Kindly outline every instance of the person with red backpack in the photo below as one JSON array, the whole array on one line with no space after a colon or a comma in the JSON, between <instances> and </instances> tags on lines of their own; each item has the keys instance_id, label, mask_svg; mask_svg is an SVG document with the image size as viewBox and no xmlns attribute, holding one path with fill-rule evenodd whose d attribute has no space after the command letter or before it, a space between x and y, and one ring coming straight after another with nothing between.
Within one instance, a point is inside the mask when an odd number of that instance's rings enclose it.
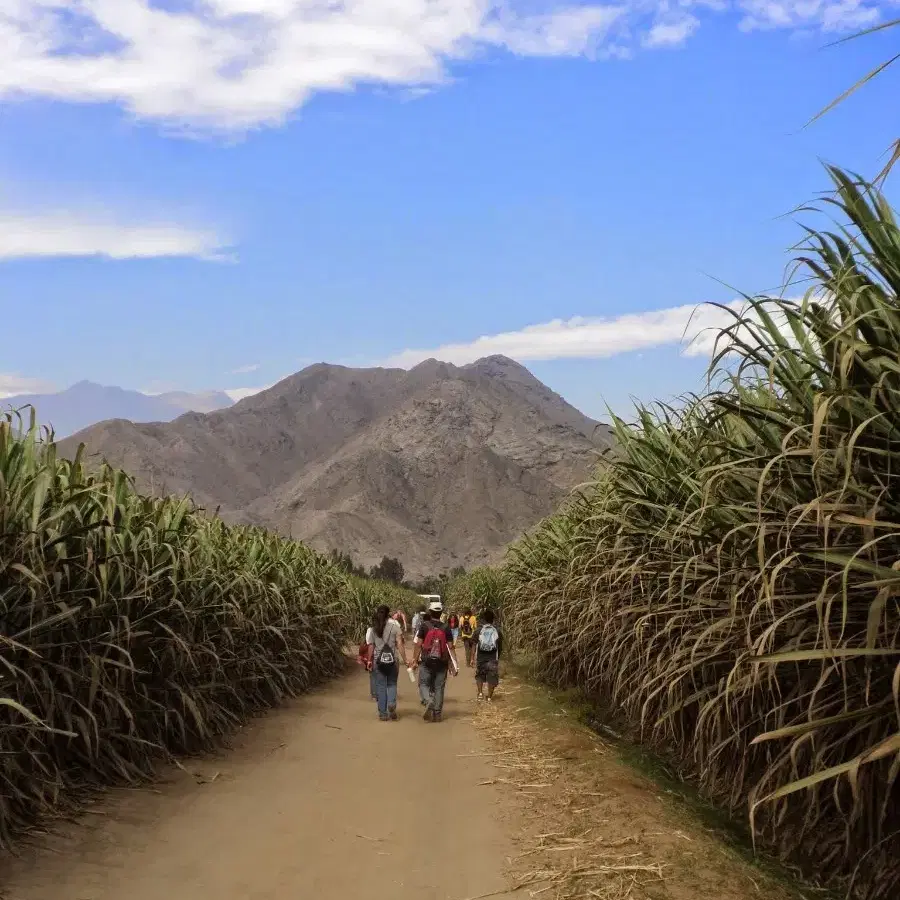
<instances>
[{"instance_id":1,"label":"person with red backpack","mask_svg":"<svg viewBox=\"0 0 900 900\"><path fill-rule=\"evenodd\" d=\"M414 638L414 647L412 669L419 669L419 686L420 694L425 710L423 718L428 722L441 722L442 710L448 670L452 669L454 675L458 674L459 669L454 650L454 644L452 632L449 626L441 621L442 605L440 600L430 602L426 616Z\"/></svg>"}]
</instances>

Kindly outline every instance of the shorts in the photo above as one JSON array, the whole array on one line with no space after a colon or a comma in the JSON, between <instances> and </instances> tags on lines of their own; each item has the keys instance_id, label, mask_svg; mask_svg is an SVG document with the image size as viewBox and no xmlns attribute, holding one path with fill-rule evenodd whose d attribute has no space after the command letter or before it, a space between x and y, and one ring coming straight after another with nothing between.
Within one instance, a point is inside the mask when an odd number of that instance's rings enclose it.
<instances>
[{"instance_id":1,"label":"shorts","mask_svg":"<svg viewBox=\"0 0 900 900\"><path fill-rule=\"evenodd\" d=\"M492 687L496 687L499 683L499 662L495 659L489 659L485 660L477 660L475 676L476 681L484 682Z\"/></svg>"}]
</instances>

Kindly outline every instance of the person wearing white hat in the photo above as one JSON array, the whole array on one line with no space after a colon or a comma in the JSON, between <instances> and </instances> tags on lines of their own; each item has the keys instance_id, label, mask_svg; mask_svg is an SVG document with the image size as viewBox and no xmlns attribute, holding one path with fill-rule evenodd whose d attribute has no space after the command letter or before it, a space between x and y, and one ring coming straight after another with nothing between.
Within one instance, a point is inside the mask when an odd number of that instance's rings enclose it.
<instances>
[{"instance_id":1,"label":"person wearing white hat","mask_svg":"<svg viewBox=\"0 0 900 900\"><path fill-rule=\"evenodd\" d=\"M419 668L419 688L422 702L425 707L424 718L426 722L441 722L442 711L448 668L456 676L459 670L454 651L452 631L441 620L443 606L440 600L431 600L425 619L414 637L414 647L412 669Z\"/></svg>"}]
</instances>

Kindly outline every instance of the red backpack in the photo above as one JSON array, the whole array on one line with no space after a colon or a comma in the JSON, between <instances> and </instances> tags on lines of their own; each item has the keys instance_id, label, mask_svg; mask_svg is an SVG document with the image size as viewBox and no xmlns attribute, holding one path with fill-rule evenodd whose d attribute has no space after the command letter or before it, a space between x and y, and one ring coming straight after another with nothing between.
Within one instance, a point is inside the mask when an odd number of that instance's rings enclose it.
<instances>
[{"instance_id":1,"label":"red backpack","mask_svg":"<svg viewBox=\"0 0 900 900\"><path fill-rule=\"evenodd\" d=\"M422 652L425 666L432 669L438 668L444 664L448 655L448 645L445 627L441 622L430 622L422 644Z\"/></svg>"}]
</instances>

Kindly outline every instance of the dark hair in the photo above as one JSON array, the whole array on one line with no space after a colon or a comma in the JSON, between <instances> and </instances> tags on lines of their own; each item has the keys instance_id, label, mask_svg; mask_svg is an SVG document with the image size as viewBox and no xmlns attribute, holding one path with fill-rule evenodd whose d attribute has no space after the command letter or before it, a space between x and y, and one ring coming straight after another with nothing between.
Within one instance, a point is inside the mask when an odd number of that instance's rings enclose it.
<instances>
[{"instance_id":1,"label":"dark hair","mask_svg":"<svg viewBox=\"0 0 900 900\"><path fill-rule=\"evenodd\" d=\"M464 611L464 615L467 616L471 616L472 612L471 607L467 606Z\"/></svg>"},{"instance_id":2,"label":"dark hair","mask_svg":"<svg viewBox=\"0 0 900 900\"><path fill-rule=\"evenodd\" d=\"M386 604L382 604L375 611L372 622L372 628L375 635L379 638L383 638L389 616L390 616L390 609Z\"/></svg>"},{"instance_id":3,"label":"dark hair","mask_svg":"<svg viewBox=\"0 0 900 900\"><path fill-rule=\"evenodd\" d=\"M488 609L483 612L482 617L483 621L488 624L493 624L495 618L494 613L492 609Z\"/></svg>"},{"instance_id":4,"label":"dark hair","mask_svg":"<svg viewBox=\"0 0 900 900\"><path fill-rule=\"evenodd\" d=\"M420 613L425 613L426 611L426 606L423 604L419 606L418 611Z\"/></svg>"}]
</instances>

